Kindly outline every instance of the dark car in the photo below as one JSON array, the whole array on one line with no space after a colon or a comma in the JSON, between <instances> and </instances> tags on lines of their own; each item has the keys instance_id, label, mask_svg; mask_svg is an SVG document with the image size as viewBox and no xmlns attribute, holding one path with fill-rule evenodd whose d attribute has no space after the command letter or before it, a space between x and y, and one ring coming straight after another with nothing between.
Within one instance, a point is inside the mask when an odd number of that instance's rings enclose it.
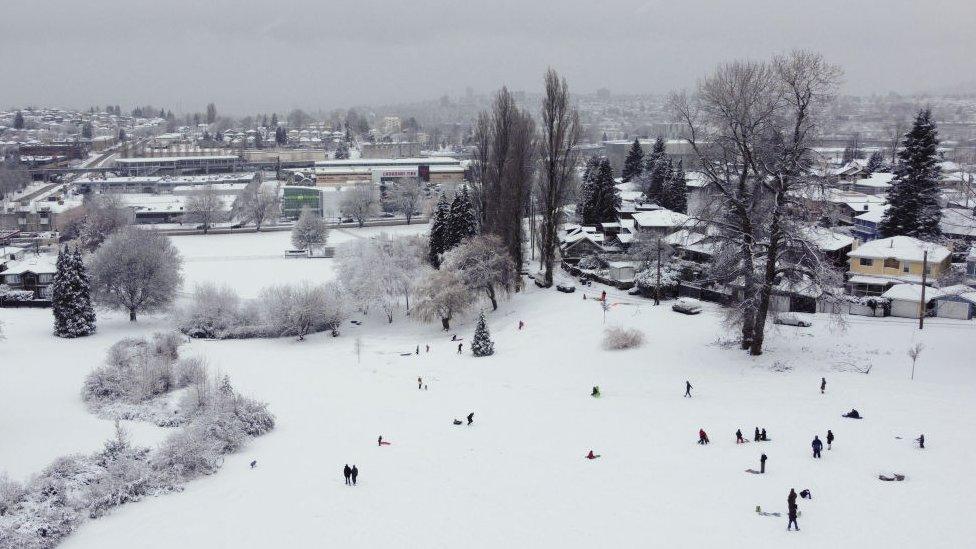
<instances>
[{"instance_id":1,"label":"dark car","mask_svg":"<svg viewBox=\"0 0 976 549\"><path fill-rule=\"evenodd\" d=\"M564 283L556 284L556 289L561 292L566 293L571 293L575 292L575 286L571 284Z\"/></svg>"}]
</instances>

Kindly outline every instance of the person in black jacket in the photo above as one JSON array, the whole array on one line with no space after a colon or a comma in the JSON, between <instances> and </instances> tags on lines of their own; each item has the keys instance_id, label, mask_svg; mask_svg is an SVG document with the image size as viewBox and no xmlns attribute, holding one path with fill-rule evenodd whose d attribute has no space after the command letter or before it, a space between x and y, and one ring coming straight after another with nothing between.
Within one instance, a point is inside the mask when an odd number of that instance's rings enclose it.
<instances>
[{"instance_id":1,"label":"person in black jacket","mask_svg":"<svg viewBox=\"0 0 976 549\"><path fill-rule=\"evenodd\" d=\"M828 449L829 451L831 448L831 446L834 439L835 438L831 430L828 430L828 432L826 438Z\"/></svg>"},{"instance_id":2,"label":"person in black jacket","mask_svg":"<svg viewBox=\"0 0 976 549\"><path fill-rule=\"evenodd\" d=\"M821 393L823 394L825 393L826 383L825 377L822 377L820 388L821 389Z\"/></svg>"},{"instance_id":3,"label":"person in black jacket","mask_svg":"<svg viewBox=\"0 0 976 549\"><path fill-rule=\"evenodd\" d=\"M791 526L796 528L796 531L799 531L797 520L797 516L798 510L795 503L789 507L788 518L789 516L788 528L788 532L791 528Z\"/></svg>"},{"instance_id":4,"label":"person in black jacket","mask_svg":"<svg viewBox=\"0 0 976 549\"><path fill-rule=\"evenodd\" d=\"M471 425L473 422L473 417L474 413L472 411L467 417L467 425Z\"/></svg>"},{"instance_id":5,"label":"person in black jacket","mask_svg":"<svg viewBox=\"0 0 976 549\"><path fill-rule=\"evenodd\" d=\"M736 438L736 444L745 443L741 429L737 429L736 434L735 432Z\"/></svg>"},{"instance_id":6,"label":"person in black jacket","mask_svg":"<svg viewBox=\"0 0 976 549\"><path fill-rule=\"evenodd\" d=\"M689 381L686 381L686 393L683 395L686 397L692 397L691 392L692 386Z\"/></svg>"},{"instance_id":7,"label":"person in black jacket","mask_svg":"<svg viewBox=\"0 0 976 549\"><path fill-rule=\"evenodd\" d=\"M821 452L823 444L817 435L816 435L812 442L813 456L815 458L821 458Z\"/></svg>"},{"instance_id":8,"label":"person in black jacket","mask_svg":"<svg viewBox=\"0 0 976 549\"><path fill-rule=\"evenodd\" d=\"M764 474L765 472L765 466L767 459L767 457L765 453L761 454L760 463L761 461L760 473Z\"/></svg>"},{"instance_id":9,"label":"person in black jacket","mask_svg":"<svg viewBox=\"0 0 976 549\"><path fill-rule=\"evenodd\" d=\"M348 464L345 464L343 471L346 486L351 484L351 477L352 471Z\"/></svg>"},{"instance_id":10,"label":"person in black jacket","mask_svg":"<svg viewBox=\"0 0 976 549\"><path fill-rule=\"evenodd\" d=\"M763 428L761 431L760 440L764 441L768 441L766 430Z\"/></svg>"},{"instance_id":11,"label":"person in black jacket","mask_svg":"<svg viewBox=\"0 0 976 549\"><path fill-rule=\"evenodd\" d=\"M353 465L353 466L350 473L352 484L353 485L355 486L357 482L357 478L359 473L359 471L356 465Z\"/></svg>"},{"instance_id":12,"label":"person in black jacket","mask_svg":"<svg viewBox=\"0 0 976 549\"><path fill-rule=\"evenodd\" d=\"M754 441L760 441L760 431L758 427L755 428Z\"/></svg>"}]
</instances>

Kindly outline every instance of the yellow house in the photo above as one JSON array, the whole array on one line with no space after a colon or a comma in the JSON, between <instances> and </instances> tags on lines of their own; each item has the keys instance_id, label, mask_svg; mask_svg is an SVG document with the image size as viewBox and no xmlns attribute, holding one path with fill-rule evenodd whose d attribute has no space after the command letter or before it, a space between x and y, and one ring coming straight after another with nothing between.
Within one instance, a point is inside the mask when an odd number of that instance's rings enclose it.
<instances>
[{"instance_id":1,"label":"yellow house","mask_svg":"<svg viewBox=\"0 0 976 549\"><path fill-rule=\"evenodd\" d=\"M951 253L948 248L911 237L897 236L867 242L848 253L849 268L847 285L850 292L856 295L880 295L894 284L901 283L918 283L922 282L923 260L927 262L926 277L929 284L933 283L951 268Z\"/></svg>"}]
</instances>

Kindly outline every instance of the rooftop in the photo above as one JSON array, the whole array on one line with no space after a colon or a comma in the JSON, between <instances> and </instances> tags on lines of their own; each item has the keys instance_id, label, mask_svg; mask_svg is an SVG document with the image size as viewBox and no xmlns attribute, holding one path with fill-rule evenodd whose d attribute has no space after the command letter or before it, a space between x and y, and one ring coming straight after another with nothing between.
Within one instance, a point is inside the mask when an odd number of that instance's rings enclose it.
<instances>
[{"instance_id":1,"label":"rooftop","mask_svg":"<svg viewBox=\"0 0 976 549\"><path fill-rule=\"evenodd\" d=\"M923 241L912 237L902 236L893 237L875 240L865 243L848 253L848 257L859 258L871 258L878 259L893 258L908 261L922 261L924 252L928 252L928 260L935 263L941 262L950 256L951 252L948 248L940 245Z\"/></svg>"}]
</instances>

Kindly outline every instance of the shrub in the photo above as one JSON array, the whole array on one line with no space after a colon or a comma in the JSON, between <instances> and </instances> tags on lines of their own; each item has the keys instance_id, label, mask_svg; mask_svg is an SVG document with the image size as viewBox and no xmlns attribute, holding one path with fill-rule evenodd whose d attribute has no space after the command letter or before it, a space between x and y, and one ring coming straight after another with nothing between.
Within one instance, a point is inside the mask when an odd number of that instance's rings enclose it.
<instances>
[{"instance_id":1,"label":"shrub","mask_svg":"<svg viewBox=\"0 0 976 549\"><path fill-rule=\"evenodd\" d=\"M636 329L623 328L619 327L609 327L604 331L603 345L604 349L611 350L620 350L640 347L643 344L644 336L642 332Z\"/></svg>"},{"instance_id":2,"label":"shrub","mask_svg":"<svg viewBox=\"0 0 976 549\"><path fill-rule=\"evenodd\" d=\"M178 349L185 341L176 333L155 333L150 340L130 338L119 341L110 348L104 365L93 370L86 379L82 391L82 398L91 404L122 401L132 403L138 403L188 385L202 369L189 363L178 366Z\"/></svg>"}]
</instances>

